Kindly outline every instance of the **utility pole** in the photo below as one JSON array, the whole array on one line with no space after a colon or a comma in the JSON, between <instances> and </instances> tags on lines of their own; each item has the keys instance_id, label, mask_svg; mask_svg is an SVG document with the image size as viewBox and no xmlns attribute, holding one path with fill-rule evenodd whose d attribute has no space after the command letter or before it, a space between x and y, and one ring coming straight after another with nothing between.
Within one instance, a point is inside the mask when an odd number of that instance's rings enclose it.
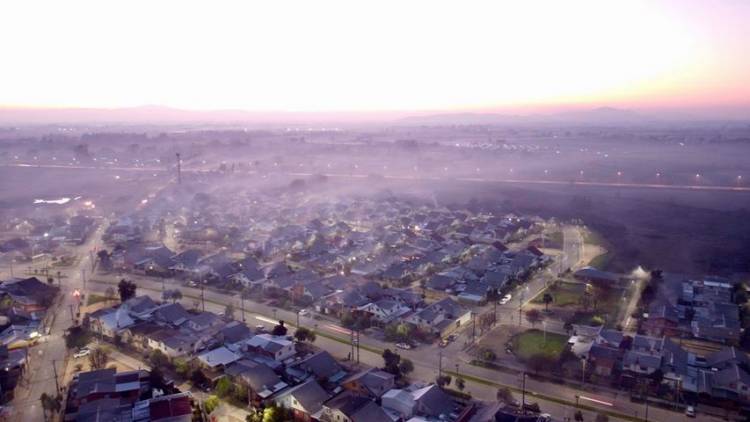
<instances>
[{"instance_id":1,"label":"utility pole","mask_svg":"<svg viewBox=\"0 0 750 422\"><path fill-rule=\"evenodd\" d=\"M296 314L296 325L298 329L300 326L300 312L302 311L297 311Z\"/></svg>"},{"instance_id":2,"label":"utility pole","mask_svg":"<svg viewBox=\"0 0 750 422\"><path fill-rule=\"evenodd\" d=\"M356 346L357 362L359 365L360 361L360 335L361 333L358 329L357 334L357 341Z\"/></svg>"},{"instance_id":3,"label":"utility pole","mask_svg":"<svg viewBox=\"0 0 750 422\"><path fill-rule=\"evenodd\" d=\"M246 322L245 312L244 303L244 291L240 293L241 302L241 306L242 318L243 323Z\"/></svg>"},{"instance_id":4,"label":"utility pole","mask_svg":"<svg viewBox=\"0 0 750 422\"><path fill-rule=\"evenodd\" d=\"M438 376L439 378L442 377L442 349L439 349L439 357Z\"/></svg>"},{"instance_id":5,"label":"utility pole","mask_svg":"<svg viewBox=\"0 0 750 422\"><path fill-rule=\"evenodd\" d=\"M202 311L205 312L205 304L204 291L205 287L203 283L201 283L201 297L202 307Z\"/></svg>"},{"instance_id":6,"label":"utility pole","mask_svg":"<svg viewBox=\"0 0 750 422\"><path fill-rule=\"evenodd\" d=\"M81 275L83 283L83 288L85 292L86 289L86 272L85 268L82 268L81 271Z\"/></svg>"},{"instance_id":7,"label":"utility pole","mask_svg":"<svg viewBox=\"0 0 750 422\"><path fill-rule=\"evenodd\" d=\"M73 308L73 304L69 304L70 313L71 317L71 321L75 321Z\"/></svg>"},{"instance_id":8,"label":"utility pole","mask_svg":"<svg viewBox=\"0 0 750 422\"><path fill-rule=\"evenodd\" d=\"M11 278L14 278L14 274L13 265L14 259L11 259L10 264L10 272Z\"/></svg>"},{"instance_id":9,"label":"utility pole","mask_svg":"<svg viewBox=\"0 0 750 422\"><path fill-rule=\"evenodd\" d=\"M181 162L180 153L178 153L176 154L177 164L177 178L178 184L181 184Z\"/></svg>"},{"instance_id":10,"label":"utility pole","mask_svg":"<svg viewBox=\"0 0 750 422\"><path fill-rule=\"evenodd\" d=\"M472 313L473 318L472 319L472 345L475 341L476 329L476 313Z\"/></svg>"},{"instance_id":11,"label":"utility pole","mask_svg":"<svg viewBox=\"0 0 750 422\"><path fill-rule=\"evenodd\" d=\"M522 373L522 399L521 406L522 412L525 408L525 393L526 395L525 389L525 385L526 373L524 370Z\"/></svg>"},{"instance_id":12,"label":"utility pole","mask_svg":"<svg viewBox=\"0 0 750 422\"><path fill-rule=\"evenodd\" d=\"M56 361L54 360L53 359L52 363L55 379L56 390L56 394L60 392L59 382L58 380L58 376L56 368Z\"/></svg>"}]
</instances>

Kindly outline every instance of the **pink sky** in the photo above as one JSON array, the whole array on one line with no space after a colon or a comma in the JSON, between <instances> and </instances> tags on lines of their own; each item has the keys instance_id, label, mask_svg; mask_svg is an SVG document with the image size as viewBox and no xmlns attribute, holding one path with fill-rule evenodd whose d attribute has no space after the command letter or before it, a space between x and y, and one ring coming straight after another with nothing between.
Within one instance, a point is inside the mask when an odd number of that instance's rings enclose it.
<instances>
[{"instance_id":1,"label":"pink sky","mask_svg":"<svg viewBox=\"0 0 750 422\"><path fill-rule=\"evenodd\" d=\"M209 2L175 1L73 1L3 2L0 6L0 39L3 44L3 64L0 68L0 106L7 108L118 108L153 104L191 110L245 110L259 112L326 112L477 111L534 112L604 105L646 110L686 110L702 113L748 113L750 102L750 2L740 0L712 1L668 1L646 0L612 1L387 1L360 2L323 0L312 2L225 1Z\"/></svg>"}]
</instances>

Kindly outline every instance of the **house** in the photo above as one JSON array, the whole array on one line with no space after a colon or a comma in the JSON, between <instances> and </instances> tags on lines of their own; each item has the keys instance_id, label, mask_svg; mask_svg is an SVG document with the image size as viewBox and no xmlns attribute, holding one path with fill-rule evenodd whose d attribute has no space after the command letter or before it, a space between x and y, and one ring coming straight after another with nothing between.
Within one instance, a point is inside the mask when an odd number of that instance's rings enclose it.
<instances>
[{"instance_id":1,"label":"house","mask_svg":"<svg viewBox=\"0 0 750 422\"><path fill-rule=\"evenodd\" d=\"M96 311L88 315L89 327L92 332L113 339L118 336L127 328L135 324L135 322L129 315L127 307L123 305L118 308L107 308Z\"/></svg>"},{"instance_id":2,"label":"house","mask_svg":"<svg viewBox=\"0 0 750 422\"><path fill-rule=\"evenodd\" d=\"M247 350L253 351L262 355L268 356L279 362L283 361L295 355L296 353L294 342L288 340L282 336L274 336L270 334L258 334L246 341Z\"/></svg>"},{"instance_id":3,"label":"house","mask_svg":"<svg viewBox=\"0 0 750 422\"><path fill-rule=\"evenodd\" d=\"M131 317L139 319L147 319L150 313L160 306L149 297L151 296L144 295L131 298L124 302L121 306L126 308Z\"/></svg>"},{"instance_id":4,"label":"house","mask_svg":"<svg viewBox=\"0 0 750 422\"><path fill-rule=\"evenodd\" d=\"M596 343L591 346L588 352L588 359L594 367L594 373L602 377L609 377L612 375L620 360L623 352L617 348L613 348Z\"/></svg>"},{"instance_id":5,"label":"house","mask_svg":"<svg viewBox=\"0 0 750 422\"><path fill-rule=\"evenodd\" d=\"M292 410L295 422L307 422L315 420L319 420L323 411L323 403L329 398L329 394L313 379L309 379L303 383L278 393L274 399L275 404Z\"/></svg>"},{"instance_id":6,"label":"house","mask_svg":"<svg viewBox=\"0 0 750 422\"><path fill-rule=\"evenodd\" d=\"M135 403L132 410L132 422L191 422L193 416L192 399L189 392L182 392L173 394L160 396L145 400L140 401ZM110 420L108 419L99 419L102 420Z\"/></svg>"},{"instance_id":7,"label":"house","mask_svg":"<svg viewBox=\"0 0 750 422\"><path fill-rule=\"evenodd\" d=\"M405 420L417 415L440 419L447 418L454 410L454 401L440 387L435 384L431 384L426 386L411 386L406 389L391 389L382 396L382 403L383 407L390 410L401 418Z\"/></svg>"},{"instance_id":8,"label":"house","mask_svg":"<svg viewBox=\"0 0 750 422\"><path fill-rule=\"evenodd\" d=\"M390 419L383 409L373 401L366 397L358 396L346 391L331 399L323 404L323 412L320 420L326 422L376 422L389 421Z\"/></svg>"},{"instance_id":9,"label":"house","mask_svg":"<svg viewBox=\"0 0 750 422\"><path fill-rule=\"evenodd\" d=\"M320 383L325 386L328 385L336 384L348 374L328 351L320 351L306 357L298 363L293 366L302 371L308 376L312 376Z\"/></svg>"},{"instance_id":10,"label":"house","mask_svg":"<svg viewBox=\"0 0 750 422\"><path fill-rule=\"evenodd\" d=\"M253 332L245 323L238 321L232 321L222 327L218 334L219 340L221 342L230 349L239 349L239 344L244 342L254 336Z\"/></svg>"},{"instance_id":11,"label":"house","mask_svg":"<svg viewBox=\"0 0 750 422\"><path fill-rule=\"evenodd\" d=\"M162 329L143 335L146 339L148 349L153 350L159 350L167 356L171 358L183 356L194 351L196 338L192 336L175 331L171 329Z\"/></svg>"},{"instance_id":12,"label":"house","mask_svg":"<svg viewBox=\"0 0 750 422\"><path fill-rule=\"evenodd\" d=\"M388 391L394 388L395 382L395 376L387 372L375 368L371 368L359 372L349 377L342 381L341 386L345 389L350 391L356 394L374 399L378 399Z\"/></svg>"},{"instance_id":13,"label":"house","mask_svg":"<svg viewBox=\"0 0 750 422\"><path fill-rule=\"evenodd\" d=\"M417 414L440 418L448 417L453 411L453 400L440 387L434 384L429 385L412 391L411 394L416 404L416 410Z\"/></svg>"},{"instance_id":14,"label":"house","mask_svg":"<svg viewBox=\"0 0 750 422\"><path fill-rule=\"evenodd\" d=\"M117 373L114 368L76 373L69 390L71 404L76 407L86 403L104 399L116 399L122 403L134 403L140 397L143 392L148 391L148 386L149 372L140 370Z\"/></svg>"},{"instance_id":15,"label":"house","mask_svg":"<svg viewBox=\"0 0 750 422\"><path fill-rule=\"evenodd\" d=\"M223 346L218 348L205 352L197 356L198 359L204 367L211 368L224 367L239 360L242 357Z\"/></svg>"},{"instance_id":16,"label":"house","mask_svg":"<svg viewBox=\"0 0 750 422\"><path fill-rule=\"evenodd\" d=\"M471 311L450 298L445 298L428 306L425 308L412 314L405 320L415 325L426 332L437 334L442 336L456 329L460 326L469 322L473 316Z\"/></svg>"},{"instance_id":17,"label":"house","mask_svg":"<svg viewBox=\"0 0 750 422\"><path fill-rule=\"evenodd\" d=\"M60 288L42 282L35 277L31 277L24 279L10 279L0 284L0 296L9 297L12 302L11 309L13 314L19 316L30 319L42 319L45 311L51 305Z\"/></svg>"},{"instance_id":18,"label":"house","mask_svg":"<svg viewBox=\"0 0 750 422\"><path fill-rule=\"evenodd\" d=\"M410 308L397 300L389 299L381 299L356 308L360 311L369 314L371 319L380 323L386 324L412 311Z\"/></svg>"},{"instance_id":19,"label":"house","mask_svg":"<svg viewBox=\"0 0 750 422\"><path fill-rule=\"evenodd\" d=\"M661 369L662 359L661 355L654 355L649 353L630 350L625 353L622 364L624 370L637 377L650 375L656 371Z\"/></svg>"},{"instance_id":20,"label":"house","mask_svg":"<svg viewBox=\"0 0 750 422\"><path fill-rule=\"evenodd\" d=\"M174 327L178 327L190 320L191 316L179 303L171 303L162 305L153 311L152 315L155 322L167 325Z\"/></svg>"},{"instance_id":21,"label":"house","mask_svg":"<svg viewBox=\"0 0 750 422\"><path fill-rule=\"evenodd\" d=\"M252 405L257 405L271 396L287 387L287 383L282 380L271 368L264 364L255 362L247 359L241 359L225 367L225 374L231 377L237 382L244 384L248 389L249 403Z\"/></svg>"}]
</instances>

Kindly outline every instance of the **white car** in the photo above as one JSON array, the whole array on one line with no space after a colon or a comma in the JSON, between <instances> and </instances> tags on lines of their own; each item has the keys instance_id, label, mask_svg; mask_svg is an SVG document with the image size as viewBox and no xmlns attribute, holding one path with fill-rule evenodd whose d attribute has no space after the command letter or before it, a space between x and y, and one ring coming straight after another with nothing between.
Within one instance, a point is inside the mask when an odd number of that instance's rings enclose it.
<instances>
[{"instance_id":1,"label":"white car","mask_svg":"<svg viewBox=\"0 0 750 422\"><path fill-rule=\"evenodd\" d=\"M498 302L502 305L506 304L507 303L511 300L512 296L511 294L507 294Z\"/></svg>"},{"instance_id":2,"label":"white car","mask_svg":"<svg viewBox=\"0 0 750 422\"><path fill-rule=\"evenodd\" d=\"M90 349L86 348L80 350L72 356L76 359L81 358L87 356L91 353Z\"/></svg>"},{"instance_id":3,"label":"white car","mask_svg":"<svg viewBox=\"0 0 750 422\"><path fill-rule=\"evenodd\" d=\"M310 314L310 311L306 309L303 309L299 311L299 315L304 316L306 316Z\"/></svg>"},{"instance_id":4,"label":"white car","mask_svg":"<svg viewBox=\"0 0 750 422\"><path fill-rule=\"evenodd\" d=\"M410 350L412 347L412 346L406 343L397 343L396 346L397 348L406 350Z\"/></svg>"}]
</instances>

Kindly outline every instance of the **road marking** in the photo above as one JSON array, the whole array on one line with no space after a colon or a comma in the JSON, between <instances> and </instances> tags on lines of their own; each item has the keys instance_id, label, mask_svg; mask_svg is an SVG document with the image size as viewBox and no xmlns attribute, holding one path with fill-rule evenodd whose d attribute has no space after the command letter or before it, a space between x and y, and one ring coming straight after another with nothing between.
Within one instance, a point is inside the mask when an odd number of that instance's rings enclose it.
<instances>
[{"instance_id":1,"label":"road marking","mask_svg":"<svg viewBox=\"0 0 750 422\"><path fill-rule=\"evenodd\" d=\"M604 405L612 407L613 405L613 403L600 400L592 398L585 396L579 396L580 399L590 401L595 403Z\"/></svg>"}]
</instances>

